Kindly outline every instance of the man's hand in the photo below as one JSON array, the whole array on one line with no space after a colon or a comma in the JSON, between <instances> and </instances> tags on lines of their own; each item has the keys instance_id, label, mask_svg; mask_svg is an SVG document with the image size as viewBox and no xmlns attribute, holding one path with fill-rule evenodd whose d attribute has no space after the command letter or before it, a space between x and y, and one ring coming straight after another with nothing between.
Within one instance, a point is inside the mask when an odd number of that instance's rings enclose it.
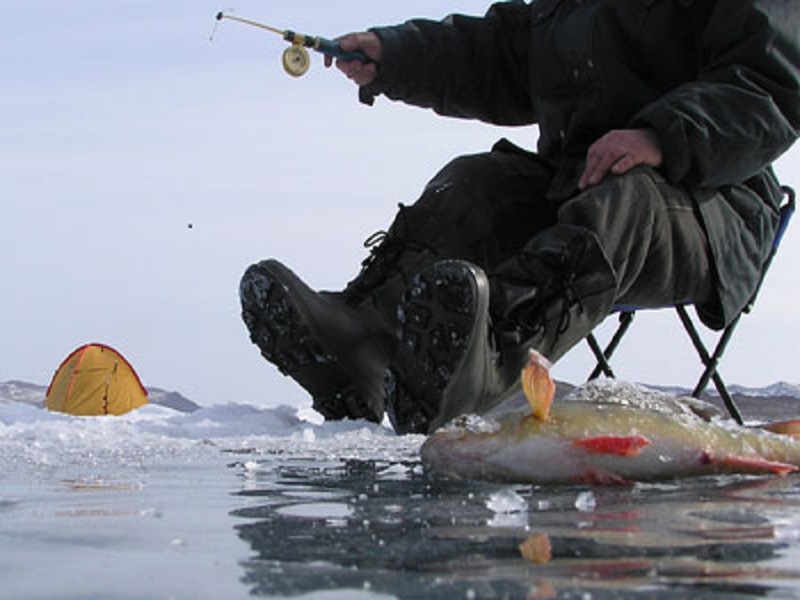
<instances>
[{"instance_id":1,"label":"man's hand","mask_svg":"<svg viewBox=\"0 0 800 600\"><path fill-rule=\"evenodd\" d=\"M373 62L365 63L358 60L349 61L337 60L336 65L346 76L360 86L368 85L375 79L377 72L377 64L380 60L382 55L382 46L380 40L376 34L369 32L348 34L336 40L345 52L361 51ZM325 56L325 66L330 67L333 63L333 59L329 56Z\"/></svg>"},{"instance_id":2,"label":"man's hand","mask_svg":"<svg viewBox=\"0 0 800 600\"><path fill-rule=\"evenodd\" d=\"M639 165L646 165L654 167L662 166L663 158L660 143L654 129L627 129L612 131L603 136L589 148L587 155L587 161L585 170L579 182L579 188L583 190L599 183L610 173L620 175Z\"/></svg>"}]
</instances>

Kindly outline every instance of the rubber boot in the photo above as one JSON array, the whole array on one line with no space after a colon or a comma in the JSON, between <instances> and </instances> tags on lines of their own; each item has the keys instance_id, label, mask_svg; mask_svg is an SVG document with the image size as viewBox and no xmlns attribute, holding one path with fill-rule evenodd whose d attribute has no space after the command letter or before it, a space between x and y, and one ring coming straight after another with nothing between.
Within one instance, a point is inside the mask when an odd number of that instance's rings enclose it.
<instances>
[{"instance_id":1,"label":"rubber boot","mask_svg":"<svg viewBox=\"0 0 800 600\"><path fill-rule=\"evenodd\" d=\"M510 373L504 368L500 356L494 347L489 320L489 281L479 267L465 261L448 260L436 263L416 276L402 298L398 310L398 337L400 342L394 360L386 374L386 392L387 412L396 432L400 434L431 432L447 421L461 414L487 411L518 378L520 372Z\"/></svg>"},{"instance_id":2,"label":"rubber boot","mask_svg":"<svg viewBox=\"0 0 800 600\"><path fill-rule=\"evenodd\" d=\"M327 419L365 419L380 423L384 414L383 374L392 356L395 344L394 327L368 306L353 307L341 293L312 290L289 269L276 260L266 260L247 268L240 285L242 317L250 333L250 337L266 359L276 365L282 373L295 379L313 397L313 407Z\"/></svg>"},{"instance_id":3,"label":"rubber boot","mask_svg":"<svg viewBox=\"0 0 800 600\"><path fill-rule=\"evenodd\" d=\"M243 317L252 341L259 347L263 356L307 390L314 399L314 408L328 419L359 418L381 421L384 413L384 372L393 357L397 342L395 335L398 301L415 273L434 262L440 254L462 254L469 249L460 231L447 224L436 201L410 207L401 206L389 231L375 233L364 244L372 250L359 273L342 292L316 292L303 283L291 270L273 259L250 266L242 279L240 290Z\"/></svg>"},{"instance_id":4,"label":"rubber boot","mask_svg":"<svg viewBox=\"0 0 800 600\"><path fill-rule=\"evenodd\" d=\"M398 349L386 377L386 409L397 433L429 433L460 414L482 413L504 400L514 389L531 349L536 350L555 361L582 339L611 311L616 292L616 277L593 233L579 227L557 225L536 237L517 255L502 265L489 280L480 268L463 261L444 261L422 272L403 295L398 312Z\"/></svg>"},{"instance_id":5,"label":"rubber boot","mask_svg":"<svg viewBox=\"0 0 800 600\"><path fill-rule=\"evenodd\" d=\"M343 292L348 303L354 306L370 306L394 326L400 298L417 273L443 258L470 257L474 252L467 240L472 233L455 226L448 220L454 210L443 208L439 203L429 201L436 195L428 191L421 201L411 206L399 205L399 209L389 230L376 232L365 241L364 246L370 249L370 254L362 263L362 267L356 278L349 282Z\"/></svg>"}]
</instances>

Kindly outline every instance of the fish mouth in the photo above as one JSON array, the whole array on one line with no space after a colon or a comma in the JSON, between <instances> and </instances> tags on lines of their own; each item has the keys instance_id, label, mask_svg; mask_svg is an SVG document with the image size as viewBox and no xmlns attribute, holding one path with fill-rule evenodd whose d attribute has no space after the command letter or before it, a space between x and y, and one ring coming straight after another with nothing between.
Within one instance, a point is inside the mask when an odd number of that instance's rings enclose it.
<instances>
[{"instance_id":1,"label":"fish mouth","mask_svg":"<svg viewBox=\"0 0 800 600\"><path fill-rule=\"evenodd\" d=\"M442 476L458 479L491 478L497 466L492 467L490 457L498 450L498 441L491 433L481 434L471 433L460 430L441 430L428 437L419 450L424 467Z\"/></svg>"}]
</instances>

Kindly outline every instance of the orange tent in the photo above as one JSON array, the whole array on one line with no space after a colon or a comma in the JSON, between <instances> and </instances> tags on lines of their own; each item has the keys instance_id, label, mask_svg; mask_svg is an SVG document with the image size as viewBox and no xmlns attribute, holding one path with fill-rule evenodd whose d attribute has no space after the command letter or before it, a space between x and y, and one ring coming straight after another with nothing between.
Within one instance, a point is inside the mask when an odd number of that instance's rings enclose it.
<instances>
[{"instance_id":1,"label":"orange tent","mask_svg":"<svg viewBox=\"0 0 800 600\"><path fill-rule=\"evenodd\" d=\"M46 407L50 410L78 416L121 415L140 407L148 402L146 391L130 363L118 352L109 346L101 344L87 344L73 351L62 363L55 373L46 394Z\"/></svg>"}]
</instances>

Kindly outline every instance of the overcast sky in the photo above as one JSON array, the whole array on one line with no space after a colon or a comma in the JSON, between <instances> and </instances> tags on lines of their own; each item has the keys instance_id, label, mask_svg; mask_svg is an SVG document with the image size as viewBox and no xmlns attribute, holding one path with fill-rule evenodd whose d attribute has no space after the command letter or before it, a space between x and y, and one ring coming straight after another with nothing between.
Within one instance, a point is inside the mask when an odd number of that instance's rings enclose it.
<instances>
[{"instance_id":1,"label":"overcast sky","mask_svg":"<svg viewBox=\"0 0 800 600\"><path fill-rule=\"evenodd\" d=\"M115 346L132 361L145 384L179 391L203 405L233 401L267 405L307 402L303 393L261 358L240 321L237 289L240 275L249 264L266 257L278 257L316 288L339 289L357 273L366 236L389 225L398 202L411 203L438 169L458 154L484 151L501 136L533 149L537 133L532 129L503 130L478 123L450 120L381 99L371 109L358 104L356 88L314 55L310 73L299 80L284 75L279 61L285 44L277 36L232 22L223 22L210 42L216 11L229 8L207 0L27 1L4 5L0 55L0 183L2 190L0 294L0 381L19 379L46 385L62 359L77 346L95 340ZM800 382L796 359L800 321L796 267L800 259L800 235L790 230L754 313L744 320L722 370L728 381L759 386L778 381ZM431 0L353 1L345 4L319 0L265 1L241 0L233 13L283 28L329 37L379 24L392 24L414 16L442 17L453 12L483 14L489 2ZM628 380L692 386L700 368L673 314L641 314L638 326L619 353L617 371ZM591 369L588 351L581 346L555 368L556 377L579 383ZM800 156L795 149L777 165L784 182L800 186Z\"/></svg>"}]
</instances>

